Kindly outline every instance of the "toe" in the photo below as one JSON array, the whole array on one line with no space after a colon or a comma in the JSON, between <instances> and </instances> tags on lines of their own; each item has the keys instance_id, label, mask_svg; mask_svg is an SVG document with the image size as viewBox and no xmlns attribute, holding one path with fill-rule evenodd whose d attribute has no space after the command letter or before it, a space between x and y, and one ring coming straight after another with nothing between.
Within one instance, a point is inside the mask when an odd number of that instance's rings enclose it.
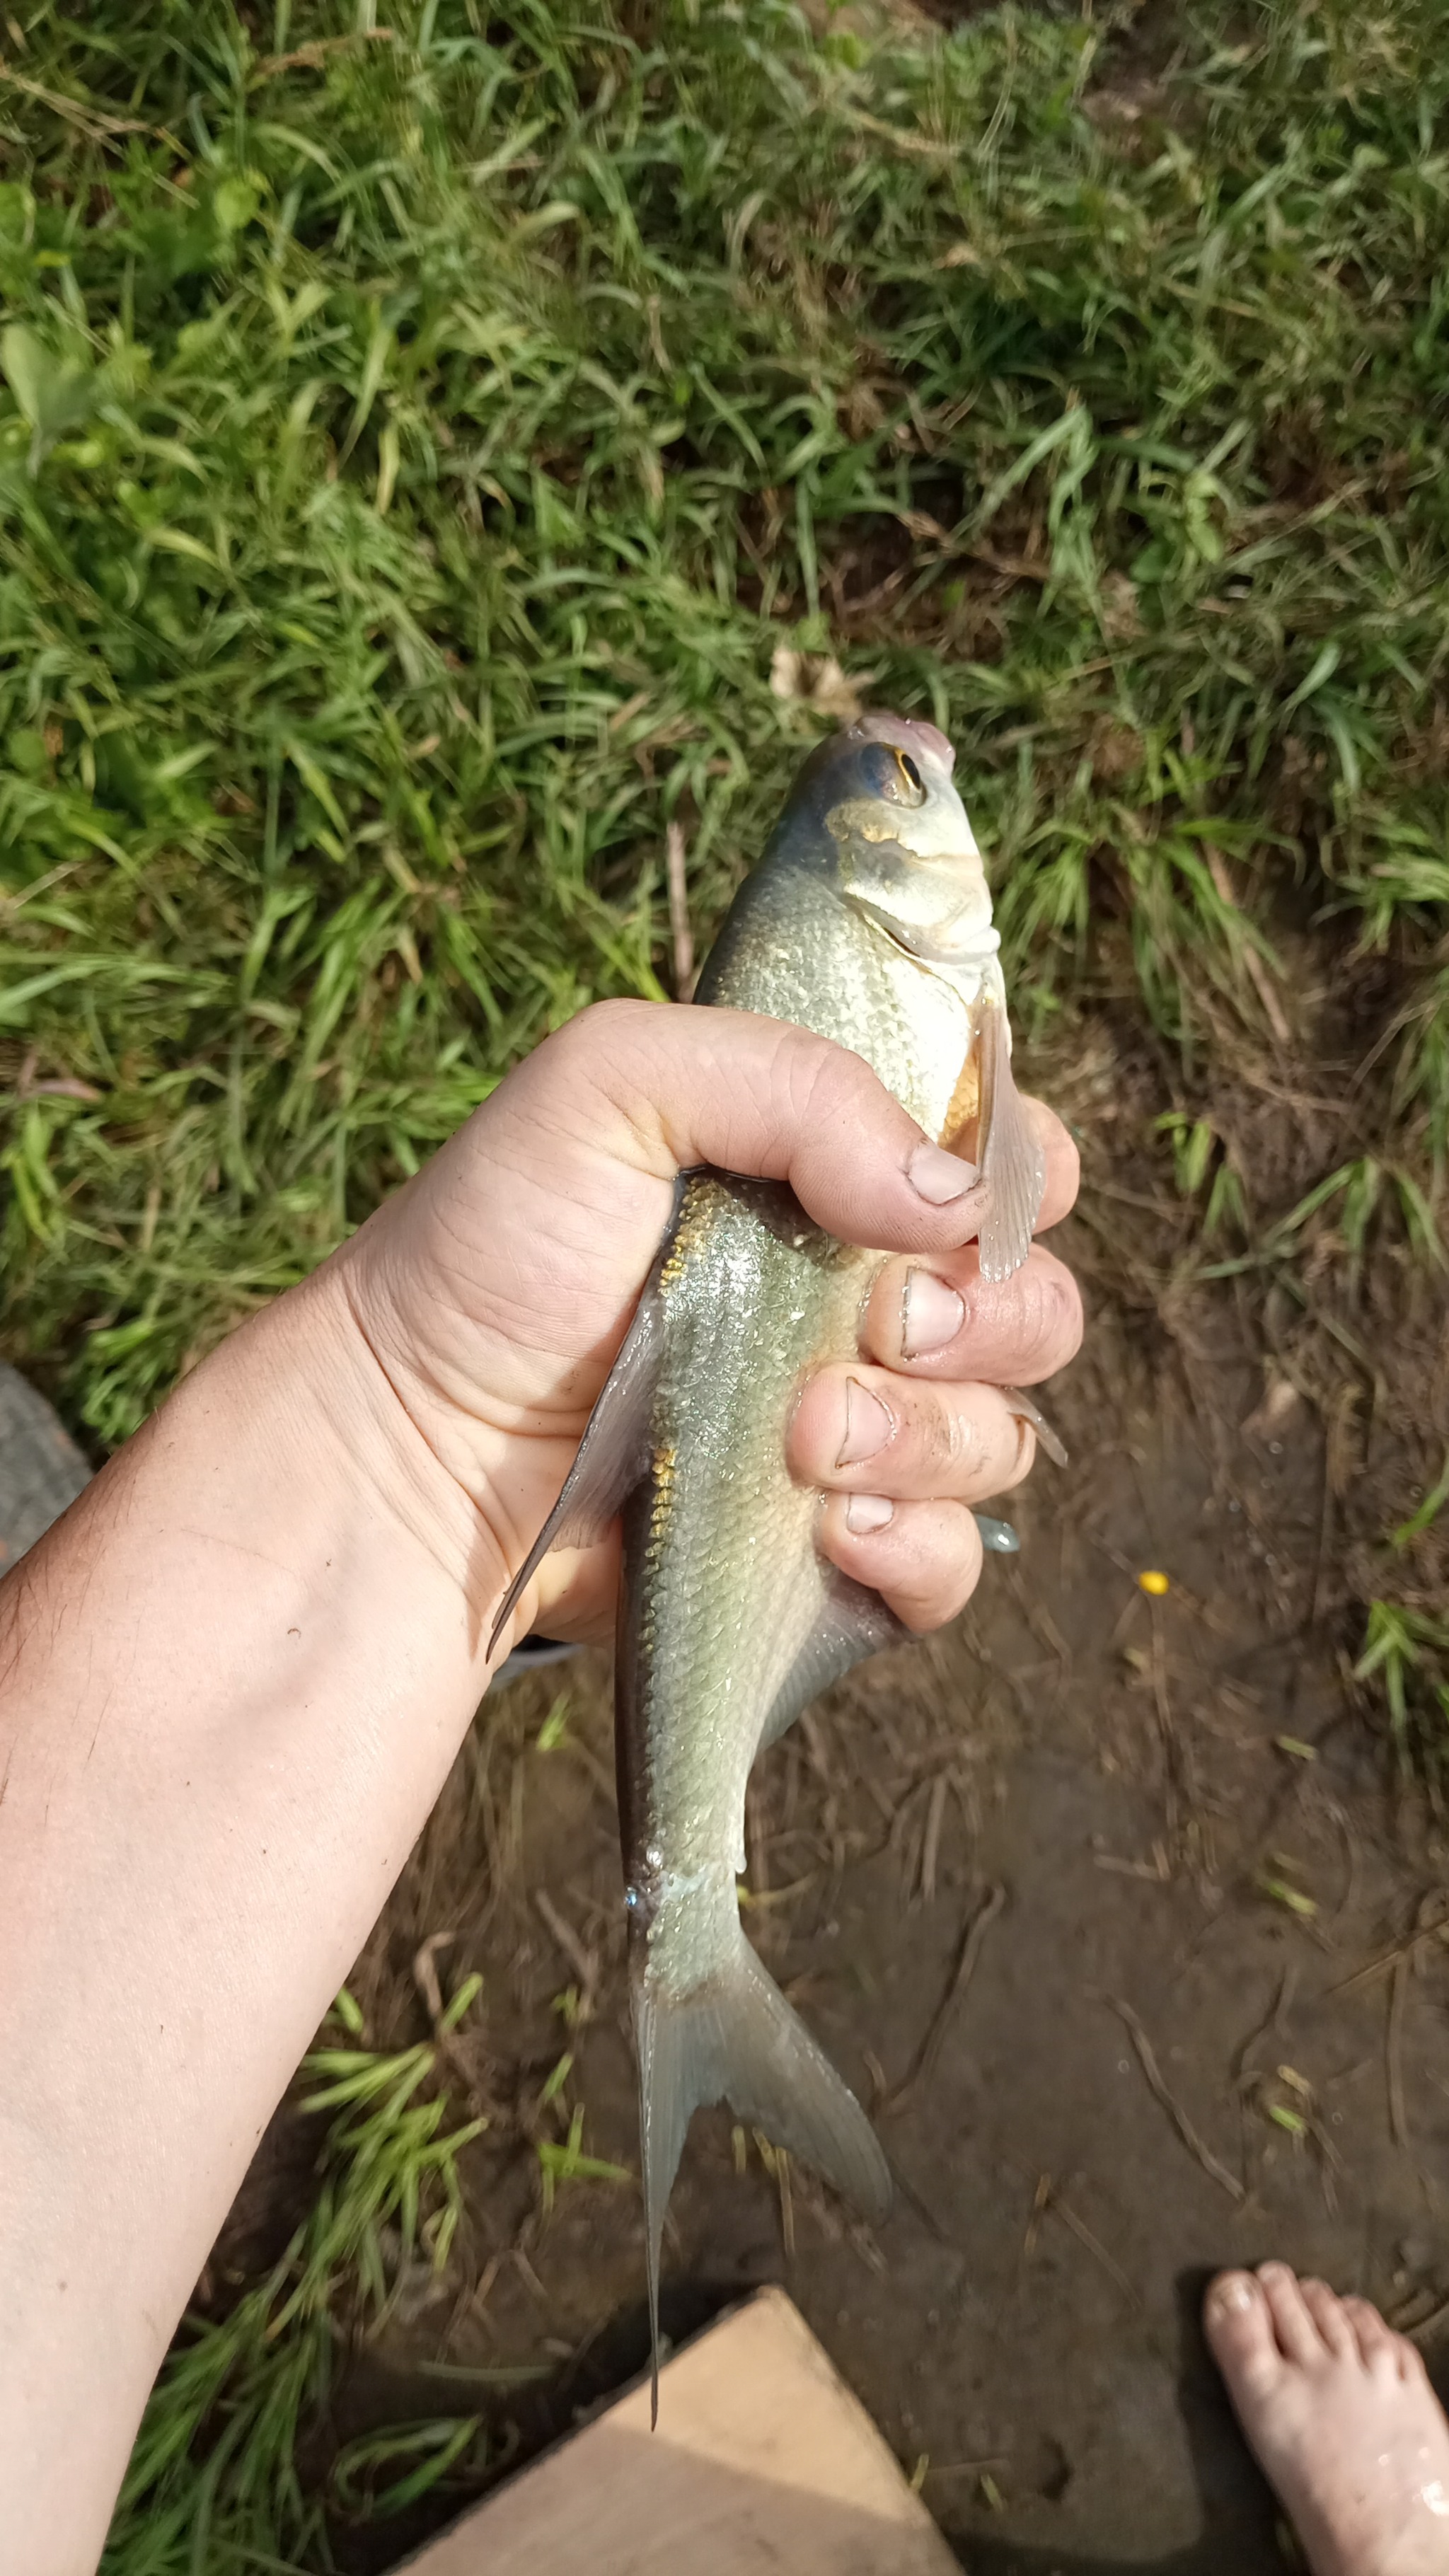
<instances>
[{"instance_id":1,"label":"toe","mask_svg":"<svg viewBox=\"0 0 1449 2576\"><path fill-rule=\"evenodd\" d=\"M1342 2304L1354 2333L1359 2353L1366 2367L1391 2365L1397 2370L1400 2338L1393 2333L1375 2306L1363 2297L1351 2297Z\"/></svg>"},{"instance_id":2,"label":"toe","mask_svg":"<svg viewBox=\"0 0 1449 2576\"><path fill-rule=\"evenodd\" d=\"M1294 2272L1285 2264L1272 2262L1259 2266L1258 2280L1269 2310L1278 2346L1285 2358L1305 2368L1323 2360L1327 2349Z\"/></svg>"},{"instance_id":3,"label":"toe","mask_svg":"<svg viewBox=\"0 0 1449 2576\"><path fill-rule=\"evenodd\" d=\"M1324 2281L1309 2277L1300 2282L1301 2295L1324 2345L1335 2358L1356 2361L1360 2355L1353 2325L1341 2300Z\"/></svg>"},{"instance_id":4,"label":"toe","mask_svg":"<svg viewBox=\"0 0 1449 2576\"><path fill-rule=\"evenodd\" d=\"M1209 2347L1235 2400L1261 2398L1280 2376L1282 2363L1266 2298L1254 2276L1238 2270L1220 2273L1209 2286L1204 2303L1204 2330Z\"/></svg>"}]
</instances>

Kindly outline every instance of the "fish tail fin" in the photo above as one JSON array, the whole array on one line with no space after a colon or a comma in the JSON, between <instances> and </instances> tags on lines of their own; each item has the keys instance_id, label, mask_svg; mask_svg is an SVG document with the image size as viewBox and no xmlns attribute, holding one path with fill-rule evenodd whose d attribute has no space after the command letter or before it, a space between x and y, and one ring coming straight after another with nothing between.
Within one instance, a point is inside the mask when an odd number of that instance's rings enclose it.
<instances>
[{"instance_id":1,"label":"fish tail fin","mask_svg":"<svg viewBox=\"0 0 1449 2576\"><path fill-rule=\"evenodd\" d=\"M727 1968L684 1998L670 1998L646 1975L634 1984L634 2018L639 2065L643 2180L652 2371L652 2421L657 2421L659 2340L658 2301L663 2222L692 2112L700 2106L726 2099L738 2118L811 2166L869 2218L884 2218L892 2197L889 2167L870 2120L740 1932Z\"/></svg>"}]
</instances>

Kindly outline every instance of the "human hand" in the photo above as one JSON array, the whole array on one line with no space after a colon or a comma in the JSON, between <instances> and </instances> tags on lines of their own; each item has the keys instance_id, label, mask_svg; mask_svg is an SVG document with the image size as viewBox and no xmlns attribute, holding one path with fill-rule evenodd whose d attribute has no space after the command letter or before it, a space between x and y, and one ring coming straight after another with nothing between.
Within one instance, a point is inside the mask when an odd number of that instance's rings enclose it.
<instances>
[{"instance_id":1,"label":"human hand","mask_svg":"<svg viewBox=\"0 0 1449 2576\"><path fill-rule=\"evenodd\" d=\"M1039 1244L1008 1282L981 1280L970 1191L940 1200L956 1173L859 1058L795 1027L735 1011L624 1002L596 1005L544 1043L340 1255L333 1271L413 1435L477 1507L477 1542L465 1576L477 1622L498 1602L556 1499L668 1221L676 1172L700 1164L788 1181L808 1213L832 1234L886 1253L862 1318L860 1360L823 1366L804 1386L787 1431L791 1472L823 1493L817 1543L839 1569L875 1590L910 1628L936 1627L963 1607L980 1572L981 1543L969 1506L1016 1485L1032 1465L1036 1437L997 1390L1043 1380L1073 1356L1081 1335L1081 1303L1069 1271ZM617 1588L618 1537L545 1558L498 1650L536 1623L566 1637L600 1639L612 1632ZM1048 1164L1040 1223L1056 1223L1075 1198L1078 1156L1059 1119L1030 1103Z\"/></svg>"}]
</instances>

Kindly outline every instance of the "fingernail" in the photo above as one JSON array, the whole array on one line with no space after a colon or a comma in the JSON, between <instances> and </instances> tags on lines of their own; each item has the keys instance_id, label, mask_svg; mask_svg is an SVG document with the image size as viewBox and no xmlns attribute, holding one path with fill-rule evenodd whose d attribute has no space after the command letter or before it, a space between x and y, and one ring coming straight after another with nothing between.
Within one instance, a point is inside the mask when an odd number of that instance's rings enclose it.
<instances>
[{"instance_id":1,"label":"fingernail","mask_svg":"<svg viewBox=\"0 0 1449 2576\"><path fill-rule=\"evenodd\" d=\"M885 1527L894 1517L894 1503L887 1498L875 1495L858 1494L851 1497L847 1507L846 1522L849 1532L859 1535L871 1534Z\"/></svg>"},{"instance_id":2,"label":"fingernail","mask_svg":"<svg viewBox=\"0 0 1449 2576\"><path fill-rule=\"evenodd\" d=\"M1237 2277L1220 2284L1213 2293L1213 2304L1219 2311L1242 2313L1254 2306L1254 2293L1251 2287L1243 2278Z\"/></svg>"},{"instance_id":3,"label":"fingernail","mask_svg":"<svg viewBox=\"0 0 1449 2576\"><path fill-rule=\"evenodd\" d=\"M868 1388L853 1376L846 1381L846 1414L845 1435L836 1460L836 1468L854 1464L874 1455L885 1446L895 1428L894 1420L886 1405Z\"/></svg>"},{"instance_id":4,"label":"fingernail","mask_svg":"<svg viewBox=\"0 0 1449 2576\"><path fill-rule=\"evenodd\" d=\"M907 1175L918 1194L931 1205L943 1205L961 1197L976 1184L977 1174L976 1166L923 1138L907 1160Z\"/></svg>"},{"instance_id":5,"label":"fingernail","mask_svg":"<svg viewBox=\"0 0 1449 2576\"><path fill-rule=\"evenodd\" d=\"M928 1271L912 1269L908 1275L905 1291L902 1330L902 1346L905 1357L913 1358L935 1353L951 1341L964 1326L965 1310L962 1298L948 1283Z\"/></svg>"}]
</instances>

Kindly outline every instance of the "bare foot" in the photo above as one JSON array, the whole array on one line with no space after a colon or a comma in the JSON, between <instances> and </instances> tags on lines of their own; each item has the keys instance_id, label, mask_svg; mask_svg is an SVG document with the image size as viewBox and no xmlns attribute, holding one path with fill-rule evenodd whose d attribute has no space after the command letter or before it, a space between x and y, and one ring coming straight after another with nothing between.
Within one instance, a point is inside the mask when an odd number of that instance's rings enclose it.
<instances>
[{"instance_id":1,"label":"bare foot","mask_svg":"<svg viewBox=\"0 0 1449 2576\"><path fill-rule=\"evenodd\" d=\"M1449 2568L1449 2428L1414 2347L1391 2329L1366 2299L1337 2297L1321 2280L1302 2281L1283 2263L1266 2263L1256 2273L1224 2272L1209 2285L1204 2312L1205 2332L1248 2440L1296 2530L1315 2576L1445 2576Z\"/></svg>"}]
</instances>

